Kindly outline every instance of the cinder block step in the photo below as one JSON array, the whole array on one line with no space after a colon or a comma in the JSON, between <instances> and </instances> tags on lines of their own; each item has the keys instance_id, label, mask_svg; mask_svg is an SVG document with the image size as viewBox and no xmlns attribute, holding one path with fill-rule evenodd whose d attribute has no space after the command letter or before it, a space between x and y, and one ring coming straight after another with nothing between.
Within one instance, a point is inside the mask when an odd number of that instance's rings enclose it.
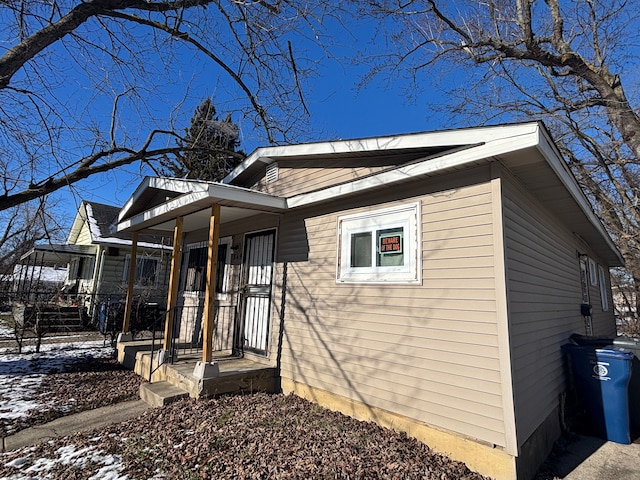
<instances>
[{"instance_id":1,"label":"cinder block step","mask_svg":"<svg viewBox=\"0 0 640 480\"><path fill-rule=\"evenodd\" d=\"M188 392L166 381L162 381L158 382L141 384L139 391L140 397L143 400L152 407L160 407L189 396Z\"/></svg>"}]
</instances>

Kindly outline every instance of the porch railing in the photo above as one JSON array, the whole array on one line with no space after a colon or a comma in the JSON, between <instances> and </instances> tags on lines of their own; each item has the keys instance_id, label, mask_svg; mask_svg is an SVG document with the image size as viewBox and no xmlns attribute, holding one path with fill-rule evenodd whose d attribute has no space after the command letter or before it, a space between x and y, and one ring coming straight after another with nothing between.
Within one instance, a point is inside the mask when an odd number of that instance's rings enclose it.
<instances>
[{"instance_id":1,"label":"porch railing","mask_svg":"<svg viewBox=\"0 0 640 480\"><path fill-rule=\"evenodd\" d=\"M151 360L148 380L151 380L154 372L158 370L164 363L174 363L182 359L200 359L203 351L203 306L179 306L174 309L174 317L173 326L169 342L169 347L161 356L157 355L163 349L164 325L169 312L166 311L159 315L151 329L152 335ZM233 353L234 345L236 318L236 305L216 305L215 310L212 351Z\"/></svg>"}]
</instances>

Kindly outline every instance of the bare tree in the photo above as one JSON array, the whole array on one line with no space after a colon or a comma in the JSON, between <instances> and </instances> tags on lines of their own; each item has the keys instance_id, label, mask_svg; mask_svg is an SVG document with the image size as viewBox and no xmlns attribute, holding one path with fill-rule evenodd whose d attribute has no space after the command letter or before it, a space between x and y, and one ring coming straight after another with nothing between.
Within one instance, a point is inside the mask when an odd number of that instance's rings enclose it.
<instances>
[{"instance_id":1,"label":"bare tree","mask_svg":"<svg viewBox=\"0 0 640 480\"><path fill-rule=\"evenodd\" d=\"M326 11L333 12L333 6L323 1L239 0L55 0L44 2L34 0L12 1L0 2L1 41L0 55L0 167L3 171L0 211L48 194L94 174L136 162L153 162L161 156L189 149L172 127L174 112L165 106L177 86L190 91L206 80L207 88L220 90L229 100L223 109L242 118L247 129L259 128L266 142L277 143L298 135L306 120L302 84L311 67L311 61L304 61L303 44L320 43Z\"/></svg>"},{"instance_id":2,"label":"bare tree","mask_svg":"<svg viewBox=\"0 0 640 480\"><path fill-rule=\"evenodd\" d=\"M27 252L37 243L45 240L50 242L58 240L62 228L55 219L55 205L46 205L45 200L37 200L0 212L0 226L4 223L4 227L0 234L0 284L6 287L21 256Z\"/></svg>"},{"instance_id":3,"label":"bare tree","mask_svg":"<svg viewBox=\"0 0 640 480\"><path fill-rule=\"evenodd\" d=\"M565 157L603 222L614 238L625 260L628 274L621 277L630 280L635 313L640 310L640 211L638 207L640 180L640 121L637 104L630 101L627 92L636 93L640 79L634 72L640 62L640 13L635 3L624 0L543 0L467 0L452 2L442 0L390 1L363 0L361 14L377 16L385 20L380 33L393 41L392 52L375 57L372 75L387 71L396 79L405 78L409 90L435 86L442 93L440 110L446 120L461 119L475 123L529 119L543 119L552 131Z\"/></svg>"}]
</instances>

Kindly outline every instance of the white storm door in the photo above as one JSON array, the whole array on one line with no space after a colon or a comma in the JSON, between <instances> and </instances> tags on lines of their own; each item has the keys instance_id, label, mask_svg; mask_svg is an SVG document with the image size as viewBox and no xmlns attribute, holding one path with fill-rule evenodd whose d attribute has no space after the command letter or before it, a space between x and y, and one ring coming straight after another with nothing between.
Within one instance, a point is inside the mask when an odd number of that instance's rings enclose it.
<instances>
[{"instance_id":1,"label":"white storm door","mask_svg":"<svg viewBox=\"0 0 640 480\"><path fill-rule=\"evenodd\" d=\"M275 239L275 230L270 230L249 234L245 236L242 285L243 307L239 343L239 348L263 354L267 354L270 321L271 301Z\"/></svg>"}]
</instances>

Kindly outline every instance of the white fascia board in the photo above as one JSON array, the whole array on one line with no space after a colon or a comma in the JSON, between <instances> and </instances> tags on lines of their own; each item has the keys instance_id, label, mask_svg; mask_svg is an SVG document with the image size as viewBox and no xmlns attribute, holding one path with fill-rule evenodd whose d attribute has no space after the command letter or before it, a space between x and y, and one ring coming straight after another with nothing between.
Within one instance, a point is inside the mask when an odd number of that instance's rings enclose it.
<instances>
[{"instance_id":1,"label":"white fascia board","mask_svg":"<svg viewBox=\"0 0 640 480\"><path fill-rule=\"evenodd\" d=\"M101 240L100 245L103 246L132 247L132 240L128 239L123 239L115 237L108 237ZM139 248L157 250L172 250L172 247L166 245L147 242L138 242L137 247Z\"/></svg>"},{"instance_id":2,"label":"white fascia board","mask_svg":"<svg viewBox=\"0 0 640 480\"><path fill-rule=\"evenodd\" d=\"M137 230L157 224L179 215L184 215L202 209L203 202L208 200L212 203L221 200L246 204L246 208L256 207L256 210L262 209L271 210L275 209L284 211L288 208L286 199L259 192L254 191L240 187L224 185L213 183L206 183L206 189L181 195L153 208L118 223L118 231L133 229Z\"/></svg>"},{"instance_id":3,"label":"white fascia board","mask_svg":"<svg viewBox=\"0 0 640 480\"><path fill-rule=\"evenodd\" d=\"M183 193L202 191L206 191L210 183L201 181L192 181L181 179L162 177L152 177L146 176L122 208L118 216L119 223L125 217L131 208L148 189L155 189L168 191L172 192Z\"/></svg>"},{"instance_id":4,"label":"white fascia board","mask_svg":"<svg viewBox=\"0 0 640 480\"><path fill-rule=\"evenodd\" d=\"M257 161L267 164L282 158L290 156L302 156L325 155L335 153L356 153L372 151L388 151L426 147L432 147L470 145L511 137L525 135L535 132L539 127L539 122L530 123L461 129L396 135L358 139L280 146L258 148L229 174L221 182L225 184L229 183Z\"/></svg>"},{"instance_id":5,"label":"white fascia board","mask_svg":"<svg viewBox=\"0 0 640 480\"><path fill-rule=\"evenodd\" d=\"M355 193L384 185L389 185L423 175L435 174L441 171L464 166L482 160L488 160L494 156L536 146L538 141L537 129L519 135L499 139L477 146L419 162L392 170L383 172L344 184L334 186L318 191L297 195L287 199L289 208L295 208Z\"/></svg>"},{"instance_id":6,"label":"white fascia board","mask_svg":"<svg viewBox=\"0 0 640 480\"><path fill-rule=\"evenodd\" d=\"M539 150L562 183L573 198L582 210L589 221L605 240L610 249L614 252L621 264L624 265L624 260L620 252L601 222L594 212L590 203L583 191L572 174L555 144L544 129L540 129Z\"/></svg>"},{"instance_id":7,"label":"white fascia board","mask_svg":"<svg viewBox=\"0 0 640 480\"><path fill-rule=\"evenodd\" d=\"M132 227L141 227L134 230L140 230L143 226L150 226L167 220L163 217L179 209L187 207L194 203L202 200L208 198L208 192L195 192L182 195L162 204L140 213L128 219L118 222L117 231L121 231L135 228Z\"/></svg>"},{"instance_id":8,"label":"white fascia board","mask_svg":"<svg viewBox=\"0 0 640 480\"><path fill-rule=\"evenodd\" d=\"M146 176L139 185L127 201L125 202L118 215L118 222L126 215L133 205L147 188L149 188L150 181L151 177Z\"/></svg>"},{"instance_id":9,"label":"white fascia board","mask_svg":"<svg viewBox=\"0 0 640 480\"><path fill-rule=\"evenodd\" d=\"M74 220L68 234L66 244L74 244L79 234L79 232L82 226L83 220L81 214L83 203L74 217Z\"/></svg>"},{"instance_id":10,"label":"white fascia board","mask_svg":"<svg viewBox=\"0 0 640 480\"><path fill-rule=\"evenodd\" d=\"M272 209L287 210L287 202L285 198L275 196L265 193L240 187L230 185L214 184L209 184L209 196L213 198L221 198L228 201L246 203L250 205Z\"/></svg>"},{"instance_id":11,"label":"white fascia board","mask_svg":"<svg viewBox=\"0 0 640 480\"><path fill-rule=\"evenodd\" d=\"M197 180L182 179L163 177L151 177L150 188L165 190L180 193L185 193L197 191L205 191L212 182Z\"/></svg>"}]
</instances>

